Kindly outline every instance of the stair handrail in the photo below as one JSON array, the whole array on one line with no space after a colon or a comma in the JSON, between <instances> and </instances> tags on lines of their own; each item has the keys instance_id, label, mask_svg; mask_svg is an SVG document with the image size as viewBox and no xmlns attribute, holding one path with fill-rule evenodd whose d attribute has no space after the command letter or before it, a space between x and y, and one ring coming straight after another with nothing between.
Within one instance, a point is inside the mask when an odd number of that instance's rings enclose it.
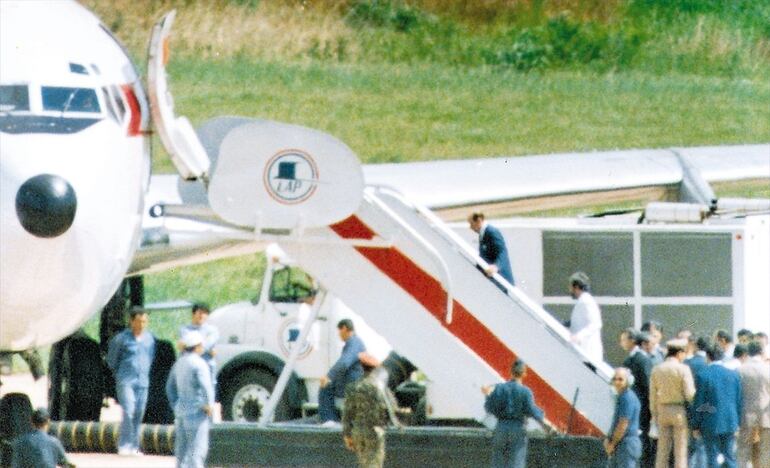
<instances>
[{"instance_id":1,"label":"stair handrail","mask_svg":"<svg viewBox=\"0 0 770 468\"><path fill-rule=\"evenodd\" d=\"M443 273L444 277L442 284L446 293L446 305L445 320L447 324L451 324L452 320L453 305L452 278L448 266L437 250L422 236L385 203L381 200L374 191L366 189L364 193L364 200L375 205L393 221L398 225L429 253Z\"/></svg>"}]
</instances>

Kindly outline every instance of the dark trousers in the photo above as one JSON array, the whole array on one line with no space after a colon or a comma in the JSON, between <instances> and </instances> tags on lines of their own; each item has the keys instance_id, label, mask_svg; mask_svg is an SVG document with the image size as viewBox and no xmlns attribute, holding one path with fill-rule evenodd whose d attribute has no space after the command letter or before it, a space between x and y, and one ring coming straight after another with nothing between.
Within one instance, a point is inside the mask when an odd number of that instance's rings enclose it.
<instances>
[{"instance_id":1,"label":"dark trousers","mask_svg":"<svg viewBox=\"0 0 770 468\"><path fill-rule=\"evenodd\" d=\"M526 430L522 424L511 424L499 421L493 434L493 439L492 468L498 468L507 467L514 468L525 468L527 455L528 441Z\"/></svg>"},{"instance_id":2,"label":"dark trousers","mask_svg":"<svg viewBox=\"0 0 770 468\"><path fill-rule=\"evenodd\" d=\"M318 415L321 423L328 421L340 421L340 415L335 405L334 387L332 383L329 383L328 385L320 389L318 397Z\"/></svg>"},{"instance_id":3,"label":"dark trousers","mask_svg":"<svg viewBox=\"0 0 770 468\"><path fill-rule=\"evenodd\" d=\"M734 468L737 466L735 449L736 450L734 433L726 433L728 434L703 435L703 439L709 468L716 468L720 467L717 461L718 455L721 453L724 457L724 462L721 466L729 468Z\"/></svg>"}]
</instances>

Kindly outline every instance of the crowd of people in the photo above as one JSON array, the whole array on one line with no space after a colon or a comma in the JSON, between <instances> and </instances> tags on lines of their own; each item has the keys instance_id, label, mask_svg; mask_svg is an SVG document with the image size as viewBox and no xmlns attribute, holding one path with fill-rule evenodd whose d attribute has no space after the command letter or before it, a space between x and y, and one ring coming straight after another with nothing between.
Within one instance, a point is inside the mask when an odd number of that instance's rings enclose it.
<instances>
[{"instance_id":1,"label":"crowd of people","mask_svg":"<svg viewBox=\"0 0 770 468\"><path fill-rule=\"evenodd\" d=\"M628 354L621 368L616 369L612 384L624 398L618 398L613 423L605 448L613 466L633 467L637 466L663 468L672 465L678 468L734 466L761 468L770 468L770 353L767 334L741 330L737 333L738 343L734 344L731 334L724 330L718 330L711 336L696 336L688 330L681 330L661 348L662 326L655 321L644 324L641 330L627 329L619 335L619 344ZM637 400L638 412L628 412L626 400ZM629 430L616 431L618 420L625 420Z\"/></svg>"}]
</instances>

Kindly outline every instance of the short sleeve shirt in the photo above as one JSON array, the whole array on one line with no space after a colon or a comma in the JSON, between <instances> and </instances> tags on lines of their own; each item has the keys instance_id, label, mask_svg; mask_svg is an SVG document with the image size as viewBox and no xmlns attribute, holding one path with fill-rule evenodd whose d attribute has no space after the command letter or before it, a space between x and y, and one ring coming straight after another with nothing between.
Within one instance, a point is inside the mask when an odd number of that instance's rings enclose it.
<instances>
[{"instance_id":1,"label":"short sleeve shirt","mask_svg":"<svg viewBox=\"0 0 770 468\"><path fill-rule=\"evenodd\" d=\"M628 419L628 426L623 438L630 436L637 436L639 432L639 425L640 403L638 398L634 392L630 389L626 389L623 393L619 394L617 399L611 428L608 434L612 435L621 418Z\"/></svg>"}]
</instances>

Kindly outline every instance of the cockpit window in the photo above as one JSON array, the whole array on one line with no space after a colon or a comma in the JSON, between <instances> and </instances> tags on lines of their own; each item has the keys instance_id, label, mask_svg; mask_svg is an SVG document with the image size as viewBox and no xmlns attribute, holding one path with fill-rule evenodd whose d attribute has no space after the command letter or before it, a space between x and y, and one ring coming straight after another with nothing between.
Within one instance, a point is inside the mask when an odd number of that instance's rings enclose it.
<instances>
[{"instance_id":1,"label":"cockpit window","mask_svg":"<svg viewBox=\"0 0 770 468\"><path fill-rule=\"evenodd\" d=\"M0 112L23 111L29 111L29 97L27 85L2 85L0 88Z\"/></svg>"},{"instance_id":2,"label":"cockpit window","mask_svg":"<svg viewBox=\"0 0 770 468\"><path fill-rule=\"evenodd\" d=\"M76 112L99 113L100 107L95 89L85 88L57 87L44 87L42 89L43 106L44 110L67 112Z\"/></svg>"}]
</instances>

